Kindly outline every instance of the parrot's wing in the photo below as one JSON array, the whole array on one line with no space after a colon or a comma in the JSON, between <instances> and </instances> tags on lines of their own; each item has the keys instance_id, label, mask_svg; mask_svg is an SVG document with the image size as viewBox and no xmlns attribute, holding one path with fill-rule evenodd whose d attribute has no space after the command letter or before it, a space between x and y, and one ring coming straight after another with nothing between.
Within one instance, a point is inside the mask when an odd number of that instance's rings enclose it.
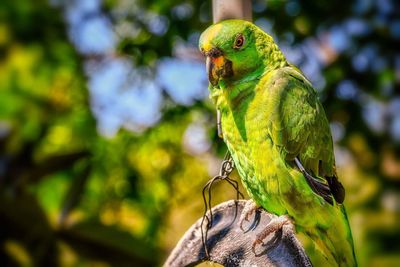
<instances>
[{"instance_id":1,"label":"parrot's wing","mask_svg":"<svg viewBox=\"0 0 400 267\"><path fill-rule=\"evenodd\" d=\"M279 70L272 78L267 86L269 91L271 114L270 121L271 125L270 130L270 135L274 143L279 149L287 161L291 163L298 159L306 171L314 180L309 182L312 189L321 195L329 202L324 194L332 195L338 203L342 203L344 199L344 188L338 180L336 175L332 139L329 124L322 106L315 91L311 85L299 71L292 67L287 67ZM329 191L321 190L327 186L329 187ZM321 188L320 192L317 188Z\"/></svg>"}]
</instances>

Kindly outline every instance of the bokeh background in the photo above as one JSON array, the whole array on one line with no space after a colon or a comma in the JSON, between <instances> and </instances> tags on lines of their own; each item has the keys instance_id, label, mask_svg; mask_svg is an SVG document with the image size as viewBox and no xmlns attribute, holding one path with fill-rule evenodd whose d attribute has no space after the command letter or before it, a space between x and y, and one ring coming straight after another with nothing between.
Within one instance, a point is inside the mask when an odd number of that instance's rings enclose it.
<instances>
[{"instance_id":1,"label":"bokeh background","mask_svg":"<svg viewBox=\"0 0 400 267\"><path fill-rule=\"evenodd\" d=\"M216 134L215 111L208 98L204 61L197 51L198 36L211 22L211 1L79 0L47 0L25 1L1 0L0 5L0 266L160 266L185 231L203 212L201 190L206 181L216 174L226 148ZM300 1L296 0L266 1L253 1L254 22L273 36L290 61L301 68L317 89L331 123L340 178L347 190L346 206L350 217L360 266L400 266L400 6L397 0ZM221 183L214 189L214 204L236 197L234 189Z\"/></svg>"}]
</instances>

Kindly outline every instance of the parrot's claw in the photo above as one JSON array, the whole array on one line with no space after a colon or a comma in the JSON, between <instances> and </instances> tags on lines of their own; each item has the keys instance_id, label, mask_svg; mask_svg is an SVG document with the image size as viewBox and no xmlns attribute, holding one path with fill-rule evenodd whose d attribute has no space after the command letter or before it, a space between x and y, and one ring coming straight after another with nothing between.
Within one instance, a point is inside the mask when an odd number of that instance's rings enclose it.
<instances>
[{"instance_id":1,"label":"parrot's claw","mask_svg":"<svg viewBox=\"0 0 400 267\"><path fill-rule=\"evenodd\" d=\"M241 213L241 215L239 221L240 225L240 229L245 232L246 232L243 227L243 222L245 221L249 222L249 219L250 217L258 208L257 204L252 200L248 200L244 208Z\"/></svg>"},{"instance_id":2,"label":"parrot's claw","mask_svg":"<svg viewBox=\"0 0 400 267\"><path fill-rule=\"evenodd\" d=\"M276 232L276 231L280 230L285 226L287 225L292 232L293 230L293 224L288 216L284 215L285 216L280 216L272 219L267 225L261 232L257 234L256 240L254 241L252 245L252 250L253 252L256 256L261 255L256 253L256 246L262 244L263 246L265 245L263 241L267 237L271 234ZM266 249L262 250L266 252Z\"/></svg>"}]
</instances>

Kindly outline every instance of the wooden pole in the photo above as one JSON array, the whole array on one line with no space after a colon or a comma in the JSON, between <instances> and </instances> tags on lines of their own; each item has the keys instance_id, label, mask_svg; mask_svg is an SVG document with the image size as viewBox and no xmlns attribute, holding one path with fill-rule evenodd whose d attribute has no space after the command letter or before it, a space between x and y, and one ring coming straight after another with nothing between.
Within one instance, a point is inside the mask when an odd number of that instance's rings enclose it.
<instances>
[{"instance_id":1,"label":"wooden pole","mask_svg":"<svg viewBox=\"0 0 400 267\"><path fill-rule=\"evenodd\" d=\"M218 22L222 20L231 19L241 19L249 21L252 21L252 7L251 0L213 0L212 3L213 21L214 23Z\"/></svg>"}]
</instances>

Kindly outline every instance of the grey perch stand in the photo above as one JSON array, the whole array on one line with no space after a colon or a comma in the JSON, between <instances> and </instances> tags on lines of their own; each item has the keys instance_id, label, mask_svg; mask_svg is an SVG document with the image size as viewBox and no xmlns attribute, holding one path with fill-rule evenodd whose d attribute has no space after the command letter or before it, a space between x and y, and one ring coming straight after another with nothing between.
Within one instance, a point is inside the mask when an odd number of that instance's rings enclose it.
<instances>
[{"instance_id":1,"label":"grey perch stand","mask_svg":"<svg viewBox=\"0 0 400 267\"><path fill-rule=\"evenodd\" d=\"M310 261L300 243L290 228L285 226L281 229L272 234L265 240L266 246L259 245L257 249L257 256L252 252L252 244L256 240L256 236L269 222L275 215L268 213L264 209L259 209L251 217L248 222L243 223L244 232L240 227L239 219L242 211L246 204L246 200L231 200L215 206L212 210L213 216L213 224L208 233L207 245L210 256L209 260L206 258L205 251L202 244L201 229L201 218L194 224L190 228L184 235L171 253L164 265L166 267L193 266L207 260L226 266L312 266Z\"/></svg>"}]
</instances>

